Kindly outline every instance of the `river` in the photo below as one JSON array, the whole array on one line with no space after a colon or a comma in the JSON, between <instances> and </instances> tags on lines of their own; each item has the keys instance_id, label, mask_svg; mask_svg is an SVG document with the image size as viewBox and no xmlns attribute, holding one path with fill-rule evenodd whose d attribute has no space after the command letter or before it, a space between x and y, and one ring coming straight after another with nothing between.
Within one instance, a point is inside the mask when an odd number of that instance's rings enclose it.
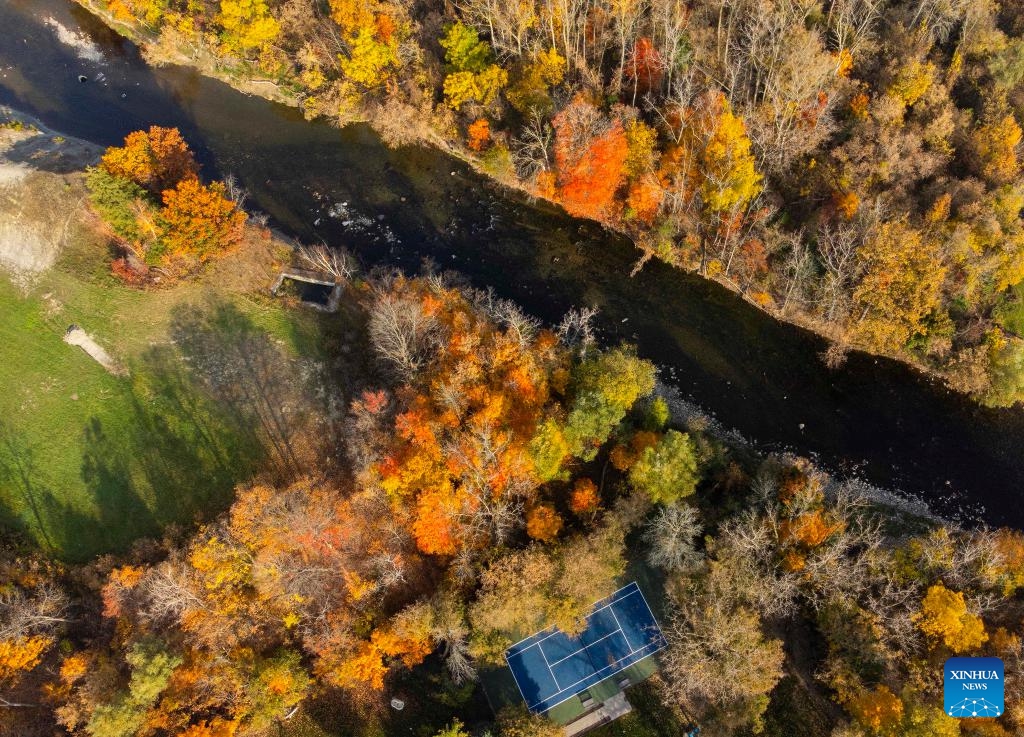
<instances>
[{"instance_id":1,"label":"river","mask_svg":"<svg viewBox=\"0 0 1024 737\"><path fill-rule=\"evenodd\" d=\"M498 187L448 155L421 146L389 151L369 128L360 124L341 129L305 120L293 109L243 94L184 67L148 68L135 47L68 0L0 0L0 102L35 115L51 128L101 144L118 143L127 132L154 124L178 126L196 149L207 175L234 174L251 194L248 206L268 213L277 226L303 239L345 245L368 264L392 264L414 271L426 261L462 272L475 286L490 287L544 320L555 322L574 305L599 307L598 323L604 341L628 340L661 366L663 378L721 422L766 449L786 449L810 456L829 469L925 499L939 514L1024 527L1024 504L1017 501L1024 479L1024 411L983 409L904 365L854 352L840 370L828 370L819 358L825 342L804 330L777 322L718 285L659 263L650 263L633 279L628 275L639 254L624 238Z\"/></svg>"}]
</instances>

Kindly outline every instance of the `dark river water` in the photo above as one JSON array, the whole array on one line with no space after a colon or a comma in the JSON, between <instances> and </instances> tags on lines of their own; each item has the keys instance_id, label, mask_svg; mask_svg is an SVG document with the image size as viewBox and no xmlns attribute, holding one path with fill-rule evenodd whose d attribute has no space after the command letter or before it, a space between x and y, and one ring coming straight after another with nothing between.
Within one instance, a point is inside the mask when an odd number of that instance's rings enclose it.
<instances>
[{"instance_id":1,"label":"dark river water","mask_svg":"<svg viewBox=\"0 0 1024 737\"><path fill-rule=\"evenodd\" d=\"M594 225L504 191L442 153L424 148L386 149L370 129L359 124L342 130L306 121L293 109L248 96L182 67L148 68L134 47L67 0L0 0L0 102L30 113L59 131L104 144L118 143L127 132L154 124L178 126L198 151L207 175L234 173L251 193L248 206L267 212L279 227L301 238L345 245L368 264L390 263L415 271L425 260L463 272L475 286L489 286L545 320L556 321L572 306L589 305L600 308L598 321L605 341L628 340L661 366L663 378L721 422L768 449L788 449L814 457L830 470L858 475L874 484L923 497L940 513L1024 527L1023 411L982 409L900 364L855 353L841 370L828 370L818 358L824 341L800 329L778 323L719 286L658 263L648 264L635 278L628 275L639 254L629 242Z\"/></svg>"}]
</instances>

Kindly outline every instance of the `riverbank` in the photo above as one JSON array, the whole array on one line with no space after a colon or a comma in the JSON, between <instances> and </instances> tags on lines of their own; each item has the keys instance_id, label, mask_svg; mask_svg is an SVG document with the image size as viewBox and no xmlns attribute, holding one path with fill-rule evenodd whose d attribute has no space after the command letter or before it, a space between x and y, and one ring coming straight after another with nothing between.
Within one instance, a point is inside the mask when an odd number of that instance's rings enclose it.
<instances>
[{"instance_id":1,"label":"riverbank","mask_svg":"<svg viewBox=\"0 0 1024 737\"><path fill-rule=\"evenodd\" d=\"M431 146L464 162L476 172L515 192L562 206L550 193L521 181L507 161L497 163L467 146L454 128L450 116L436 114L433 108L416 109L406 105L348 105L341 117L325 114L313 95L303 89L299 79L272 80L252 62L224 58L204 37L188 38L165 25L160 34L118 17L100 0L73 0L118 32L141 47L148 62L155 65L170 64L189 66L242 92L299 109L308 119L321 118L341 127L358 121L370 124L390 146L417 144ZM985 374L985 351L965 352L956 360L931 363L910 350L884 350L857 338L857 331L830 322L786 302L781 305L767 292L744 284L708 268L692 269L680 264L673 258L665 259L669 264L715 283L738 295L748 304L777 320L815 333L831 343L819 356L831 369L842 366L851 350L899 361L978 401L990 402L995 395ZM618 221L603 220L601 226L631 240L642 251L628 273L633 277L650 260L666 256L653 233L645 231L639 221L624 229Z\"/></svg>"},{"instance_id":2,"label":"riverbank","mask_svg":"<svg viewBox=\"0 0 1024 737\"><path fill-rule=\"evenodd\" d=\"M234 176L249 193L246 209L267 213L290 238L345 246L369 269L456 270L467 284L513 301L549 325L557 325L570 309L596 307L595 328L605 343L628 342L661 367L662 379L677 386L685 398L760 447L810 457L839 476L860 476L873 485L918 495L943 516L1017 525L1015 500L1024 481L1024 419L1018 411L984 409L902 364L853 351L842 369L828 369L819 357L828 346L813 334L771 318L713 282L652 259L633 279L623 278L642 255L626 240L541 201L531 203L430 147L387 148L367 126L354 124L340 130L320 121L307 122L295 109L241 94L223 83L181 66L149 67L132 45L79 7L62 0L28 0L0 7L0 21L22 32L0 37L0 102L30 111L53 128L105 145L119 145L126 134L155 124L178 127L197 152L206 178ZM88 51L67 45L53 33L54 20L93 45Z\"/></svg>"},{"instance_id":3,"label":"riverbank","mask_svg":"<svg viewBox=\"0 0 1024 737\"><path fill-rule=\"evenodd\" d=\"M217 338L220 368L226 368L233 348L265 346L279 366L307 373L318 358L318 314L290 308L267 294L267 286L290 250L251 228L243 247L196 280L161 289L143 290L127 286L111 274L109 247L87 208L82 167L97 160L101 147L53 131L32 117L0 110L0 335L0 491L0 524L20 531L51 555L78 562L102 553L126 550L138 537L157 536L170 525L190 523L217 514L231 499L235 484L250 479L267 454L252 435L250 407L210 390L210 376L195 367L203 361L196 327L213 315L232 322L230 333L210 321L208 338ZM68 330L87 337L86 344L68 339Z\"/></svg>"}]
</instances>

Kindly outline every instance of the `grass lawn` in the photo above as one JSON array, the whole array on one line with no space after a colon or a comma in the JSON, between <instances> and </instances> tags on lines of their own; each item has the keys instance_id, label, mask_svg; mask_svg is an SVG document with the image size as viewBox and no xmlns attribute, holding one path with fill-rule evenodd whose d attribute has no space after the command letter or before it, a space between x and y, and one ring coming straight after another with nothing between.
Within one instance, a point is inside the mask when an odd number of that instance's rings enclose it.
<instances>
[{"instance_id":1,"label":"grass lawn","mask_svg":"<svg viewBox=\"0 0 1024 737\"><path fill-rule=\"evenodd\" d=\"M232 255L199 280L162 290L142 291L126 287L109 274L105 246L92 236L72 242L56 265L23 293L0 272L0 443L0 521L23 532L60 557L77 562L102 552L122 550L138 537L157 533L169 523L187 523L225 507L233 487L260 467L264 451L242 413L217 401L198 384L194 365L183 363L169 339L191 305L208 305L215 301L228 307L245 328L265 335L287 355L314 356L319 349L318 314L286 307L264 295L275 266L270 244L253 243L246 252ZM111 375L79 349L63 343L62 336L70 324L78 324L131 370L126 378Z\"/></svg>"}]
</instances>

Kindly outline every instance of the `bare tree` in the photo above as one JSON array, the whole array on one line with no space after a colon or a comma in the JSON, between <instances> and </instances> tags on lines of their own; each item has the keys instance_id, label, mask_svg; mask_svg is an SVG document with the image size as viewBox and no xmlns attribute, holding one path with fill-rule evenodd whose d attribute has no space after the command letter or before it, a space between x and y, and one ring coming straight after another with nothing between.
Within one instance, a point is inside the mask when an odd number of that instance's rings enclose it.
<instances>
[{"instance_id":1,"label":"bare tree","mask_svg":"<svg viewBox=\"0 0 1024 737\"><path fill-rule=\"evenodd\" d=\"M587 21L594 16L592 0L540 0L540 10L541 24L548 37L550 45L559 51L567 60L569 69L584 73L589 72L587 59L599 59L598 48L603 52L601 36ZM595 43L595 48L588 48L588 38Z\"/></svg>"},{"instance_id":2,"label":"bare tree","mask_svg":"<svg viewBox=\"0 0 1024 737\"><path fill-rule=\"evenodd\" d=\"M822 37L808 21L820 8L815 0L784 0L778 3L759 0L709 0L696 6L700 22L709 38L697 45L694 64L706 80L706 86L722 88L735 110L743 113L762 168L772 171L783 170L798 156L816 146L831 130L828 112L831 96L827 94L835 83L838 69L835 58L826 51Z\"/></svg>"},{"instance_id":3,"label":"bare tree","mask_svg":"<svg viewBox=\"0 0 1024 737\"><path fill-rule=\"evenodd\" d=\"M829 4L829 8L826 20L835 47L841 51L846 50L855 55L859 54L873 41L876 25L884 5L884 0L833 0Z\"/></svg>"},{"instance_id":4,"label":"bare tree","mask_svg":"<svg viewBox=\"0 0 1024 737\"><path fill-rule=\"evenodd\" d=\"M907 7L912 14L909 18L909 24L911 28L916 28L936 42L945 43L955 28L966 21L975 4L970 0L924 0Z\"/></svg>"},{"instance_id":5,"label":"bare tree","mask_svg":"<svg viewBox=\"0 0 1024 737\"><path fill-rule=\"evenodd\" d=\"M467 20L478 28L486 31L495 49L502 54L514 54L520 58L532 45L533 38L537 35L537 8L534 0L461 0L455 4Z\"/></svg>"},{"instance_id":6,"label":"bare tree","mask_svg":"<svg viewBox=\"0 0 1024 737\"><path fill-rule=\"evenodd\" d=\"M420 301L411 296L394 294L385 287L377 292L370 310L369 331L372 345L378 355L401 379L408 380L421 370L430 354L439 327L435 318L424 311Z\"/></svg>"},{"instance_id":7,"label":"bare tree","mask_svg":"<svg viewBox=\"0 0 1024 737\"><path fill-rule=\"evenodd\" d=\"M674 504L661 509L647 524L643 539L649 545L647 559L650 564L671 571L695 567L703 561L703 555L697 551L694 543L702 529L699 513L694 507L684 504Z\"/></svg>"},{"instance_id":8,"label":"bare tree","mask_svg":"<svg viewBox=\"0 0 1024 737\"><path fill-rule=\"evenodd\" d=\"M597 308L585 307L570 309L563 318L557 329L557 333L563 344L576 350L583 356L594 342L594 337L592 321L598 312Z\"/></svg>"},{"instance_id":9,"label":"bare tree","mask_svg":"<svg viewBox=\"0 0 1024 737\"><path fill-rule=\"evenodd\" d=\"M792 303L802 307L806 299L815 270L814 258L811 250L805 242L802 231L794 234L781 234L778 247L786 250L786 257L783 264L783 272L785 276L786 282L781 310L784 314Z\"/></svg>"},{"instance_id":10,"label":"bare tree","mask_svg":"<svg viewBox=\"0 0 1024 737\"><path fill-rule=\"evenodd\" d=\"M512 158L517 171L522 178L528 180L551 168L551 152L553 137L553 130L551 126L536 109L530 112L529 120L523 127L519 137L512 141Z\"/></svg>"},{"instance_id":11,"label":"bare tree","mask_svg":"<svg viewBox=\"0 0 1024 737\"><path fill-rule=\"evenodd\" d=\"M70 607L70 600L64 592L52 583L45 583L27 593L19 588L11 587L0 590L0 641L17 639L50 630L57 625L71 621L68 615Z\"/></svg>"},{"instance_id":12,"label":"bare tree","mask_svg":"<svg viewBox=\"0 0 1024 737\"><path fill-rule=\"evenodd\" d=\"M853 226L844 224L834 227L826 224L818 232L817 249L820 260L825 269L825 274L819 287L818 301L821 312L828 321L835 324L844 322L850 311L850 291L859 271L860 265L856 254L860 239L857 229Z\"/></svg>"},{"instance_id":13,"label":"bare tree","mask_svg":"<svg viewBox=\"0 0 1024 737\"><path fill-rule=\"evenodd\" d=\"M751 511L725 523L716 539L715 566L732 584L723 584L719 595L737 597L768 618L779 617L788 613L799 591L799 581L796 575L782 568L777 555L780 521L773 509L762 515Z\"/></svg>"},{"instance_id":14,"label":"bare tree","mask_svg":"<svg viewBox=\"0 0 1024 737\"><path fill-rule=\"evenodd\" d=\"M139 610L141 617L155 627L162 628L177 624L184 613L189 610L200 611L207 609L207 604L203 598L195 589L195 585L190 574L192 568L182 558L181 554L173 554L172 557L149 570L139 585L139 596L142 602Z\"/></svg>"},{"instance_id":15,"label":"bare tree","mask_svg":"<svg viewBox=\"0 0 1024 737\"><path fill-rule=\"evenodd\" d=\"M337 283L345 283L350 281L356 272L356 265L354 259L341 249L328 247L324 242L312 245L300 245L296 253L300 262L309 268L331 275Z\"/></svg>"},{"instance_id":16,"label":"bare tree","mask_svg":"<svg viewBox=\"0 0 1024 737\"><path fill-rule=\"evenodd\" d=\"M498 324L506 328L508 335L514 338L519 346L525 349L536 337L541 324L539 320L525 314L513 301L496 298L492 288L486 290L474 290L470 295L476 308L480 310Z\"/></svg>"},{"instance_id":17,"label":"bare tree","mask_svg":"<svg viewBox=\"0 0 1024 737\"><path fill-rule=\"evenodd\" d=\"M612 88L618 90L621 86L625 72L627 52L633 45L638 34L638 28L648 9L648 0L602 0L603 12L609 17L616 36L616 42L619 48L619 62L618 73L612 81Z\"/></svg>"},{"instance_id":18,"label":"bare tree","mask_svg":"<svg viewBox=\"0 0 1024 737\"><path fill-rule=\"evenodd\" d=\"M224 185L227 198L235 203L238 208L242 209L249 194L247 190L242 187L238 179L233 173L229 173L223 180Z\"/></svg>"},{"instance_id":19,"label":"bare tree","mask_svg":"<svg viewBox=\"0 0 1024 737\"><path fill-rule=\"evenodd\" d=\"M655 44L665 72L664 87L672 95L675 86L676 76L682 61L682 53L689 48L687 35L690 12L683 0L651 0L649 19Z\"/></svg>"},{"instance_id":20,"label":"bare tree","mask_svg":"<svg viewBox=\"0 0 1024 737\"><path fill-rule=\"evenodd\" d=\"M468 681L476 681L477 673L469 652L469 629L462 604L455 595L442 591L435 598L433 605L433 622L431 638L442 647L445 663L454 682L458 685Z\"/></svg>"},{"instance_id":21,"label":"bare tree","mask_svg":"<svg viewBox=\"0 0 1024 737\"><path fill-rule=\"evenodd\" d=\"M665 632L670 645L664 657L665 675L677 697L686 705L700 706L708 705L753 716L757 700L772 689L783 674L784 654L781 641L765 639L757 613L743 607L734 607L729 600L698 589L678 598Z\"/></svg>"}]
</instances>

